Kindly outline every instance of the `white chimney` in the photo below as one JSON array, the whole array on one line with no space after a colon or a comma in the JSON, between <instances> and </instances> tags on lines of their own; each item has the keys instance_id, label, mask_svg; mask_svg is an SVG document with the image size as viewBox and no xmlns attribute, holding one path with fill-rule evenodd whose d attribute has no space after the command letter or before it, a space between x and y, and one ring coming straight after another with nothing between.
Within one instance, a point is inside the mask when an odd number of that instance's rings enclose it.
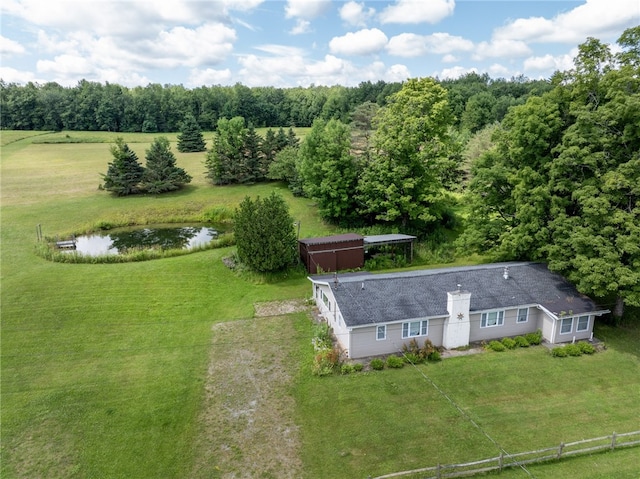
<instances>
[{"instance_id":1,"label":"white chimney","mask_svg":"<svg viewBox=\"0 0 640 479\"><path fill-rule=\"evenodd\" d=\"M505 267L504 269L503 276L505 280L509 279L509 267Z\"/></svg>"},{"instance_id":2,"label":"white chimney","mask_svg":"<svg viewBox=\"0 0 640 479\"><path fill-rule=\"evenodd\" d=\"M457 290L457 291L447 293L448 300L447 305L449 316L444 322L443 339L443 347L450 349L468 345L470 336L470 319L469 317L471 292Z\"/></svg>"}]
</instances>

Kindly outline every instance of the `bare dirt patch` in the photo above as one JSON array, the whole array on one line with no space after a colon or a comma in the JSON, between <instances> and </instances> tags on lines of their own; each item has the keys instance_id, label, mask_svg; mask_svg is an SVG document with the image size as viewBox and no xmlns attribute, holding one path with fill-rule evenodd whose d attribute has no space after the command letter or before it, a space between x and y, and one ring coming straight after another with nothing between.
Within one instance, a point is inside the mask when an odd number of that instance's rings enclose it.
<instances>
[{"instance_id":1,"label":"bare dirt patch","mask_svg":"<svg viewBox=\"0 0 640 479\"><path fill-rule=\"evenodd\" d=\"M297 299L293 300L273 301L266 302L255 303L255 317L263 317L281 315L289 314L308 310L310 309L305 300Z\"/></svg>"},{"instance_id":2,"label":"bare dirt patch","mask_svg":"<svg viewBox=\"0 0 640 479\"><path fill-rule=\"evenodd\" d=\"M295 334L294 322L299 315L270 316L261 318L222 323L213 326L213 338L205 392L204 406L199 418L200 429L196 446L196 462L192 478L297 478L302 476L302 465L299 457L300 443L298 428L293 418L295 403L290 391L297 364L292 358L291 342L286 339Z\"/></svg>"}]
</instances>

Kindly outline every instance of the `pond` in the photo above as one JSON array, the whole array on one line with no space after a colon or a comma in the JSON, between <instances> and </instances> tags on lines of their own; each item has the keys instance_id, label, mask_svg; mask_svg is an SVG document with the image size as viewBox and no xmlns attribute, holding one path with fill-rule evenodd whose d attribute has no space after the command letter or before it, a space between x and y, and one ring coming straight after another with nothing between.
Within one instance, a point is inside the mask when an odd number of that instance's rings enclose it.
<instances>
[{"instance_id":1,"label":"pond","mask_svg":"<svg viewBox=\"0 0 640 479\"><path fill-rule=\"evenodd\" d=\"M139 249L153 248L168 249L190 249L208 244L212 240L218 238L219 230L213 227L193 226L160 226L102 232L76 237L75 250L70 250L89 256L98 256L124 253L130 248Z\"/></svg>"}]
</instances>

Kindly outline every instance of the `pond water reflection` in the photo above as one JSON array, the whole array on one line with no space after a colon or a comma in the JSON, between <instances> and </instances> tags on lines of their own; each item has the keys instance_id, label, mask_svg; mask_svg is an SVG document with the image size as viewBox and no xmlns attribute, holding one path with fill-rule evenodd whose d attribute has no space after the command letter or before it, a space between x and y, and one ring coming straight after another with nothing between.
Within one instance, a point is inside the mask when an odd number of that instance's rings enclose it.
<instances>
[{"instance_id":1,"label":"pond water reflection","mask_svg":"<svg viewBox=\"0 0 640 479\"><path fill-rule=\"evenodd\" d=\"M218 238L218 230L212 227L190 226L177 227L173 226L165 227L149 227L96 233L76 237L76 252L90 256L97 256L123 253L132 248L137 249L153 248L168 249L190 249L208 244L212 240Z\"/></svg>"}]
</instances>

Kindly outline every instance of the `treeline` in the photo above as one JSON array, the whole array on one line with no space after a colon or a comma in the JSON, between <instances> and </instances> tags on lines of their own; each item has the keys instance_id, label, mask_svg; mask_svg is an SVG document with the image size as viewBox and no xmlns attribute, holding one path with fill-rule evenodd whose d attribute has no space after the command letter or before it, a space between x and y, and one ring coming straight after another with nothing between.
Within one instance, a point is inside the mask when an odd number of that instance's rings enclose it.
<instances>
[{"instance_id":1,"label":"treeline","mask_svg":"<svg viewBox=\"0 0 640 479\"><path fill-rule=\"evenodd\" d=\"M0 80L0 124L2 129L31 130L64 130L162 133L178 131L184 118L191 114L204 131L214 131L220 119L230 119L240 116L255 127L310 127L315 119L348 121L356 106L369 102L383 107L390 96L401 89L402 83L362 82L357 87L319 86L289 88L259 87L250 88L241 84L230 86L204 86L192 89L177 85L150 84L145 87L130 88L110 83L105 84L83 80L73 87L64 87L56 83L18 85ZM519 77L507 80L472 73L455 80L446 80L439 83L447 90L455 124L473 132L492 122L501 120L510 106L523 103L531 95L539 95L551 88L548 82Z\"/></svg>"}]
</instances>

